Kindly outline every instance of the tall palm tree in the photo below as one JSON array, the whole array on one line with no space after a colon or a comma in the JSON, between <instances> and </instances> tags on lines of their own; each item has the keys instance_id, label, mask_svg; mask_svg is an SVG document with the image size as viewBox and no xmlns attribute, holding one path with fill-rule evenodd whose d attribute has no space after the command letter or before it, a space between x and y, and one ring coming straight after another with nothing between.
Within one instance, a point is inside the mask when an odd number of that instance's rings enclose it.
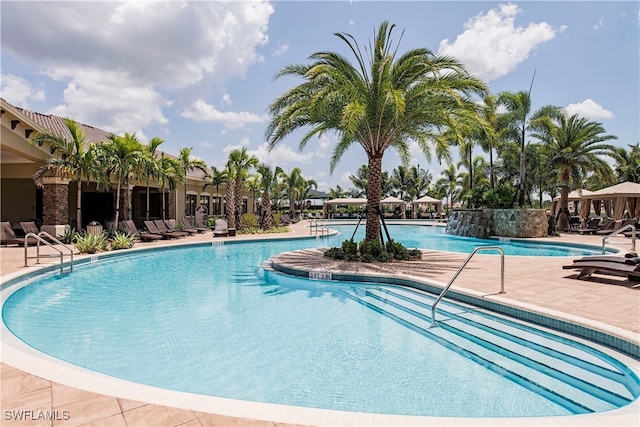
<instances>
[{"instance_id":1,"label":"tall palm tree","mask_svg":"<svg viewBox=\"0 0 640 427\"><path fill-rule=\"evenodd\" d=\"M184 198L185 208L183 216L187 216L187 177L188 173L194 171L198 170L206 174L207 172L207 167L205 162L201 159L194 157L191 153L194 147L189 147L187 148L183 148L179 151L178 160L180 164L180 170L183 174L181 179L184 184Z\"/></svg>"},{"instance_id":2,"label":"tall palm tree","mask_svg":"<svg viewBox=\"0 0 640 427\"><path fill-rule=\"evenodd\" d=\"M49 132L38 132L31 137L30 142L35 145L41 145L45 142L49 144L50 150L55 157L48 158L46 164L40 167L34 174L34 182L41 188L43 178L51 173L61 177L67 177L77 182L76 221L78 229L82 229L82 181L101 177L101 171L96 167L95 154L95 146L88 143L86 135L81 125L66 117L64 121L71 138L67 138L61 134Z\"/></svg>"},{"instance_id":3,"label":"tall palm tree","mask_svg":"<svg viewBox=\"0 0 640 427\"><path fill-rule=\"evenodd\" d=\"M272 204L270 196L273 188L277 183L277 178L280 173L282 173L282 169L278 166L274 169L269 165L265 163L261 163L256 168L258 174L261 193L261 228L265 229L269 229L274 226L272 212Z\"/></svg>"},{"instance_id":4,"label":"tall palm tree","mask_svg":"<svg viewBox=\"0 0 640 427\"><path fill-rule=\"evenodd\" d=\"M214 166L210 166L211 172L204 178L208 181L204 185L203 189L205 189L209 186L215 186L216 190L217 203L216 204L216 212L213 212L214 215L222 215L222 205L219 190L219 186L227 182L228 176L226 169L219 169Z\"/></svg>"},{"instance_id":5,"label":"tall palm tree","mask_svg":"<svg viewBox=\"0 0 640 427\"><path fill-rule=\"evenodd\" d=\"M165 141L158 137L154 137L149 141L145 147L146 151L146 156L143 165L146 178L146 213L145 217L148 222L150 215L150 178L158 178L159 174L161 173L159 160L157 156L157 148Z\"/></svg>"},{"instance_id":6,"label":"tall palm tree","mask_svg":"<svg viewBox=\"0 0 640 427\"><path fill-rule=\"evenodd\" d=\"M227 185L225 195L225 218L227 222L229 228L235 228L236 226L235 190L236 174L235 167L231 161L232 160L228 160L225 169L227 177Z\"/></svg>"},{"instance_id":7,"label":"tall palm tree","mask_svg":"<svg viewBox=\"0 0 640 427\"><path fill-rule=\"evenodd\" d=\"M412 185L409 168L403 165L400 165L392 170L390 179L391 187L395 190L398 197L402 200L409 201L405 199L410 193Z\"/></svg>"},{"instance_id":8,"label":"tall palm tree","mask_svg":"<svg viewBox=\"0 0 640 427\"><path fill-rule=\"evenodd\" d=\"M349 179L357 190L359 190L360 194L366 197L366 193L368 186L369 178L368 180L369 171L367 165L362 165L357 169L355 174L349 176Z\"/></svg>"},{"instance_id":9,"label":"tall palm tree","mask_svg":"<svg viewBox=\"0 0 640 427\"><path fill-rule=\"evenodd\" d=\"M338 134L339 140L333 152L329 167L332 172L345 152L354 144L361 145L368 157L369 178L367 192L368 203L365 240L380 240L379 204L382 190L382 158L387 149L393 147L406 165L410 160L409 141L413 140L421 147L426 156L430 158L430 144L438 128L449 127L456 128L463 115L470 116L476 109L469 96L473 94L483 94L486 90L485 84L467 73L462 64L450 57L437 56L425 48L417 48L400 55L391 38L395 26L383 21L365 55L352 35L341 33L337 34L354 56L357 64L353 65L341 54L333 52L317 52L310 57L314 62L307 65L290 65L280 71L276 77L294 75L303 78L305 82L287 91L273 102L269 108L272 118L266 132L269 148L273 147L299 128L311 126L300 142L301 150L312 137L331 131Z\"/></svg>"},{"instance_id":10,"label":"tall palm tree","mask_svg":"<svg viewBox=\"0 0 640 427\"><path fill-rule=\"evenodd\" d=\"M107 176L115 176L117 182L116 191L116 200L114 224L114 229L118 230L118 223L120 215L120 210L121 188L128 188L129 182L132 177L140 175L141 167L145 157L145 148L138 140L135 134L125 133L124 137L113 134L109 136L108 141L96 146L100 148L98 156L100 164L106 172Z\"/></svg>"},{"instance_id":11,"label":"tall palm tree","mask_svg":"<svg viewBox=\"0 0 640 427\"><path fill-rule=\"evenodd\" d=\"M162 196L162 218L163 220L167 219L166 215L165 196L164 191L166 187L171 191L175 191L177 187L178 182L183 175L180 164L175 158L166 156L162 152L159 162L159 173L158 178Z\"/></svg>"},{"instance_id":12,"label":"tall palm tree","mask_svg":"<svg viewBox=\"0 0 640 427\"><path fill-rule=\"evenodd\" d=\"M449 209L452 209L453 204L458 192L460 179L460 175L456 169L456 166L453 164L449 164L447 168L446 168L441 171L442 177L437 181L436 185L441 188L445 190L446 197L448 198L448 203Z\"/></svg>"},{"instance_id":13,"label":"tall palm tree","mask_svg":"<svg viewBox=\"0 0 640 427\"><path fill-rule=\"evenodd\" d=\"M612 145L603 143L618 137L606 134L601 123L590 121L575 114L570 116L563 112L552 118L548 116L534 117L532 125L534 131L532 136L543 143L548 163L557 170L560 187L560 207L561 213L558 223L559 230L567 230L569 226L568 209L568 194L573 183L580 183L587 172L605 173L611 169L608 164L601 156L615 156L615 149Z\"/></svg>"},{"instance_id":14,"label":"tall palm tree","mask_svg":"<svg viewBox=\"0 0 640 427\"><path fill-rule=\"evenodd\" d=\"M410 199L417 199L427 194L432 178L432 176L428 169L427 170L423 169L418 166L412 166L409 170L409 179L410 183L409 192Z\"/></svg>"},{"instance_id":15,"label":"tall palm tree","mask_svg":"<svg viewBox=\"0 0 640 427\"><path fill-rule=\"evenodd\" d=\"M638 142L635 146L631 145L627 145L630 149L628 150L623 147L616 147L614 156L615 162L614 168L619 182L623 182L627 181L636 183L640 183L640 145Z\"/></svg>"},{"instance_id":16,"label":"tall palm tree","mask_svg":"<svg viewBox=\"0 0 640 427\"><path fill-rule=\"evenodd\" d=\"M329 189L329 196L332 198L343 198L347 195L346 191L339 185L335 185L337 186L334 188Z\"/></svg>"},{"instance_id":17,"label":"tall palm tree","mask_svg":"<svg viewBox=\"0 0 640 427\"><path fill-rule=\"evenodd\" d=\"M483 99L481 110L481 115L487 126L478 127L474 131L474 137L479 143L483 150L489 154L489 183L492 190L495 186L495 176L493 154L494 150L497 149L497 145L500 138L500 133L498 115L498 97L494 95L486 95Z\"/></svg>"},{"instance_id":18,"label":"tall palm tree","mask_svg":"<svg viewBox=\"0 0 640 427\"><path fill-rule=\"evenodd\" d=\"M299 199L301 195L301 191L305 184L305 180L303 176L300 168L296 167L288 174L283 171L279 174L281 179L283 193L285 194L289 201L289 215L293 218L295 215L295 204Z\"/></svg>"},{"instance_id":19,"label":"tall palm tree","mask_svg":"<svg viewBox=\"0 0 640 427\"><path fill-rule=\"evenodd\" d=\"M257 166L259 162L258 158L253 155L249 155L245 146L240 149L235 149L229 153L229 162L233 165L234 177L234 183L235 187L234 192L234 207L235 223L238 224L242 213L242 192L245 180L248 176L249 171Z\"/></svg>"}]
</instances>

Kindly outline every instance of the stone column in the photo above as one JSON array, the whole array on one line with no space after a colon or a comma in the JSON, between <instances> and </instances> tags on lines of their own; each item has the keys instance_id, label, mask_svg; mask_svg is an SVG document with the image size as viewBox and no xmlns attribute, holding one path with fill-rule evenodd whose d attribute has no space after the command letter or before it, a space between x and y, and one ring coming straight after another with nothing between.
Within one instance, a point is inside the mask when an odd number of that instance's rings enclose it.
<instances>
[{"instance_id":1,"label":"stone column","mask_svg":"<svg viewBox=\"0 0 640 427\"><path fill-rule=\"evenodd\" d=\"M177 219L176 212L176 207L177 199L175 191L170 191L168 194L166 218L169 219Z\"/></svg>"},{"instance_id":2,"label":"stone column","mask_svg":"<svg viewBox=\"0 0 640 427\"><path fill-rule=\"evenodd\" d=\"M68 195L70 179L54 177L45 177L43 180L43 224L50 225L63 225L68 224L69 216L69 200Z\"/></svg>"}]
</instances>

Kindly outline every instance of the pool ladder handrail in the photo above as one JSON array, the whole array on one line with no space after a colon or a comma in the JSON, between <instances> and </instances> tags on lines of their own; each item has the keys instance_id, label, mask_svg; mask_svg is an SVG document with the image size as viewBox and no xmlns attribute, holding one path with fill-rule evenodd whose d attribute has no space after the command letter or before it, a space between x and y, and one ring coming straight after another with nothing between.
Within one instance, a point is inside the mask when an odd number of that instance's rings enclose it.
<instances>
[{"instance_id":1,"label":"pool ladder handrail","mask_svg":"<svg viewBox=\"0 0 640 427\"><path fill-rule=\"evenodd\" d=\"M636 227L632 224L628 224L621 228L613 231L607 235L603 236L602 243L602 254L606 253L605 245L606 247L606 241L611 237L613 237L629 229L633 230L632 231L632 239L631 250L635 252L636 244Z\"/></svg>"},{"instance_id":2,"label":"pool ladder handrail","mask_svg":"<svg viewBox=\"0 0 640 427\"><path fill-rule=\"evenodd\" d=\"M70 252L70 268L69 273L73 272L73 257L74 253L72 248L69 247L50 234L44 231L41 231L37 234L30 232L25 235L24 250L25 267L28 267L28 259L36 259L36 264L40 264L40 257L51 258L59 256L55 254L43 255L40 254L40 243L44 243L59 253L60 259L60 274L64 274L64 255L65 255L61 249L55 246L49 241L43 238L42 235L60 245ZM28 237L32 237L36 239L36 256L28 256Z\"/></svg>"},{"instance_id":3,"label":"pool ladder handrail","mask_svg":"<svg viewBox=\"0 0 640 427\"><path fill-rule=\"evenodd\" d=\"M311 236L313 233L314 228L317 236L318 230L320 230L320 234L323 238L325 234L325 231L327 236L329 235L329 228L317 218L312 218L311 217L309 226L310 234Z\"/></svg>"},{"instance_id":4,"label":"pool ladder handrail","mask_svg":"<svg viewBox=\"0 0 640 427\"><path fill-rule=\"evenodd\" d=\"M468 256L451 279L445 287L432 305L431 309L432 327L436 327L437 324L435 316L435 312L436 306L448 291L452 285L455 280L470 260L478 251L487 250L496 250L500 252L501 258L501 289L500 294L506 293L504 286L504 252L502 248L498 246L480 246L475 248Z\"/></svg>"}]
</instances>

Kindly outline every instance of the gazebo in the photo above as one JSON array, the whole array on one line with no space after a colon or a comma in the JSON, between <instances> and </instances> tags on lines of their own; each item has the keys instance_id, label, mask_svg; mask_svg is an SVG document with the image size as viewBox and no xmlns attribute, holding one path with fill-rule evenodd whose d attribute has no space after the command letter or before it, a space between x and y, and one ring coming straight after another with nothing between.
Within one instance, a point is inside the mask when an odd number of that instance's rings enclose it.
<instances>
[{"instance_id":1,"label":"gazebo","mask_svg":"<svg viewBox=\"0 0 640 427\"><path fill-rule=\"evenodd\" d=\"M581 202L583 198L593 193L594 192L584 189L577 189L572 191L568 195L568 201L576 203ZM556 218L560 211L560 196L555 196L552 201L551 211ZM576 206L575 210L580 212Z\"/></svg>"},{"instance_id":2,"label":"gazebo","mask_svg":"<svg viewBox=\"0 0 640 427\"><path fill-rule=\"evenodd\" d=\"M413 217L417 219L417 209L422 205L433 206L438 215L440 214L442 206L442 201L426 195L417 199L412 202L412 207Z\"/></svg>"},{"instance_id":3,"label":"gazebo","mask_svg":"<svg viewBox=\"0 0 640 427\"><path fill-rule=\"evenodd\" d=\"M323 203L323 218L329 218L329 212L332 206L366 206L367 202L367 198L334 198L336 199L325 200Z\"/></svg>"},{"instance_id":4,"label":"gazebo","mask_svg":"<svg viewBox=\"0 0 640 427\"><path fill-rule=\"evenodd\" d=\"M385 205L400 206L401 216L402 219L406 219L406 205L404 201L396 197L390 196L381 200L380 204L381 208Z\"/></svg>"},{"instance_id":5,"label":"gazebo","mask_svg":"<svg viewBox=\"0 0 640 427\"><path fill-rule=\"evenodd\" d=\"M587 218L591 201L596 212L600 212L600 202L611 203L613 210L613 216L618 224L620 223L623 218L625 210L627 210L630 218L640 218L640 183L624 182L595 191L588 195L582 197L584 204L584 209L581 210L581 218Z\"/></svg>"}]
</instances>

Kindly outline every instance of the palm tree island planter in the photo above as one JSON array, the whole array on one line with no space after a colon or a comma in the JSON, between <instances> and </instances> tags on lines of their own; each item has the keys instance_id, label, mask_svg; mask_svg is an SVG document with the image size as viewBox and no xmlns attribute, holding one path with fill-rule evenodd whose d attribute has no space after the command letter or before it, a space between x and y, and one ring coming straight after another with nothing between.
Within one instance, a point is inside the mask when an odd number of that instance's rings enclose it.
<instances>
[{"instance_id":1,"label":"palm tree island planter","mask_svg":"<svg viewBox=\"0 0 640 427\"><path fill-rule=\"evenodd\" d=\"M548 237L548 219L546 210L542 209L483 209L481 210L454 210L449 217L445 231L446 234L468 237L485 238L492 236L518 238L531 238Z\"/></svg>"}]
</instances>

